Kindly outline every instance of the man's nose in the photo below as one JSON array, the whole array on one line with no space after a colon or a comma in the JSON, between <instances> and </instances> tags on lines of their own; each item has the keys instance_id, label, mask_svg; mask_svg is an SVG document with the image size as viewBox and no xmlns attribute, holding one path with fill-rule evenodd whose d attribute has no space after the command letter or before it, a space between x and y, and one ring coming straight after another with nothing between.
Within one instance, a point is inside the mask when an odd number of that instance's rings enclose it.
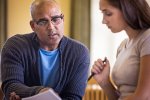
<instances>
[{"instance_id":1,"label":"man's nose","mask_svg":"<svg viewBox=\"0 0 150 100\"><path fill-rule=\"evenodd\" d=\"M48 29L53 29L54 27L53 23L50 21L49 20Z\"/></svg>"}]
</instances>

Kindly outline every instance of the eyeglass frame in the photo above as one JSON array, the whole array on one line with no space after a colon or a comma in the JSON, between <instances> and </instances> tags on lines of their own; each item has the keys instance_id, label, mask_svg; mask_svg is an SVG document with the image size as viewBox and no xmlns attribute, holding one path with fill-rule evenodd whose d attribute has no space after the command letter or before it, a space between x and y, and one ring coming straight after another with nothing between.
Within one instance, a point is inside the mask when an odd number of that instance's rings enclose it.
<instances>
[{"instance_id":1,"label":"eyeglass frame","mask_svg":"<svg viewBox=\"0 0 150 100\"><path fill-rule=\"evenodd\" d=\"M61 15L52 16L50 21L48 19L44 18L37 20L34 19L33 22L34 22L39 26L48 26L50 22L53 24L53 25L57 25L61 23L63 18L64 18L64 15L63 14L59 14ZM56 23L55 20L57 19L60 18L58 21L60 21Z\"/></svg>"}]
</instances>

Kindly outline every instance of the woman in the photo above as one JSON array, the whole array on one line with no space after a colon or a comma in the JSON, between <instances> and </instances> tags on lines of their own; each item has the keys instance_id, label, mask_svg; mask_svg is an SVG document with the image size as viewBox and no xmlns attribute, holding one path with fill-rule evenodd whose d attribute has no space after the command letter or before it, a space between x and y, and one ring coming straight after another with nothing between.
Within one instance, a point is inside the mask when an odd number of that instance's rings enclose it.
<instances>
[{"instance_id":1,"label":"woman","mask_svg":"<svg viewBox=\"0 0 150 100\"><path fill-rule=\"evenodd\" d=\"M150 8L146 1L144 0L100 0L99 6L103 14L103 18L102 22L107 25L110 30L114 33L121 32L119 31L125 30L126 34L128 35L128 39L125 39L120 45L117 51L117 57L112 73L112 78L110 78L110 66L108 58L105 63L104 61L103 63L102 59L98 59L94 64L91 71L94 75L94 78L98 83L104 91L107 96L109 100L150 100L150 46Z\"/></svg>"}]
</instances>

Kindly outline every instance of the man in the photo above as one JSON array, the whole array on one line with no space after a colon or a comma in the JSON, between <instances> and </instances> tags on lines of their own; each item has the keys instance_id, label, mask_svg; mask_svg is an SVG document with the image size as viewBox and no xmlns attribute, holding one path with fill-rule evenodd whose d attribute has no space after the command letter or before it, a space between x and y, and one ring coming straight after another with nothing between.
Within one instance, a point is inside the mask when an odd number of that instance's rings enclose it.
<instances>
[{"instance_id":1,"label":"man","mask_svg":"<svg viewBox=\"0 0 150 100\"><path fill-rule=\"evenodd\" d=\"M2 50L1 68L2 72L2 89L5 95L4 99L7 100L10 98L10 93L14 93L21 98L32 96L52 88L62 99L67 100L81 100L84 94L87 81L89 65L89 53L87 48L82 44L72 39L68 38L63 35L64 29L64 16L61 12L60 7L54 0L35 0L31 6L31 13L32 19L30 22L31 27L34 32L29 34L20 35L16 35L8 39L5 44Z\"/></svg>"}]
</instances>

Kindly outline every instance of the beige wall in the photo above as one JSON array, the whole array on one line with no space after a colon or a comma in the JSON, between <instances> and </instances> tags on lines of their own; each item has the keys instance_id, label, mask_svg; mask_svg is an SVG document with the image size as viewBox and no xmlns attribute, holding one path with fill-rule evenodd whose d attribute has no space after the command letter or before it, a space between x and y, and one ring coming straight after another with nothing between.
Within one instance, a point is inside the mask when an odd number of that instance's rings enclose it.
<instances>
[{"instance_id":1,"label":"beige wall","mask_svg":"<svg viewBox=\"0 0 150 100\"><path fill-rule=\"evenodd\" d=\"M35 0L8 0L8 14L7 12L8 17L7 20L8 18L7 26L8 30L7 31L8 37L12 37L10 36L17 34L22 34L30 32L32 32L32 29L30 27L29 22L31 18L30 15L30 4ZM60 4L63 12L65 16L65 35L68 35L70 30L69 31L70 15L69 17L70 13L70 0L57 0Z\"/></svg>"}]
</instances>

